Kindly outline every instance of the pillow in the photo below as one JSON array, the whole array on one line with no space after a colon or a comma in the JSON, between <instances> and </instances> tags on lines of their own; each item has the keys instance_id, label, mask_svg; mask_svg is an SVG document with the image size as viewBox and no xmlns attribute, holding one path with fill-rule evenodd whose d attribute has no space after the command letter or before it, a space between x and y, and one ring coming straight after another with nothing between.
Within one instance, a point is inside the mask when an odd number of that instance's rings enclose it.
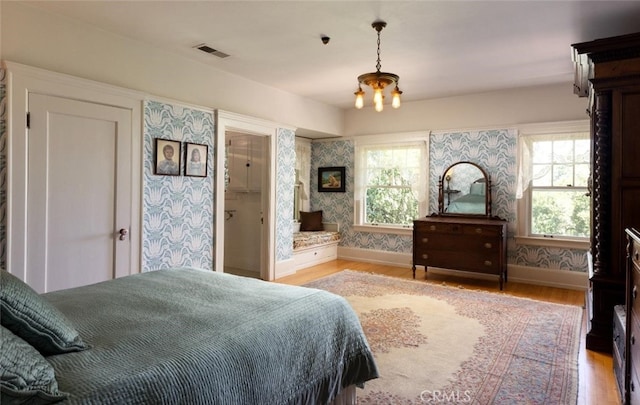
<instances>
[{"instance_id":1,"label":"pillow","mask_svg":"<svg viewBox=\"0 0 640 405\"><path fill-rule=\"evenodd\" d=\"M19 279L5 270L0 270L0 324L5 327L45 355L50 355L82 350L86 348L86 346L71 323L62 313L30 287Z\"/></svg>"},{"instance_id":2,"label":"pillow","mask_svg":"<svg viewBox=\"0 0 640 405\"><path fill-rule=\"evenodd\" d=\"M306 212L300 211L300 231L321 231L325 229L322 222L322 211Z\"/></svg>"},{"instance_id":3,"label":"pillow","mask_svg":"<svg viewBox=\"0 0 640 405\"><path fill-rule=\"evenodd\" d=\"M66 398L66 394L59 392L53 367L46 360L36 349L4 327L0 326L0 399L2 404L48 404L58 402Z\"/></svg>"},{"instance_id":4,"label":"pillow","mask_svg":"<svg viewBox=\"0 0 640 405\"><path fill-rule=\"evenodd\" d=\"M472 183L470 187L470 194L477 195L485 195L486 185L483 183Z\"/></svg>"}]
</instances>

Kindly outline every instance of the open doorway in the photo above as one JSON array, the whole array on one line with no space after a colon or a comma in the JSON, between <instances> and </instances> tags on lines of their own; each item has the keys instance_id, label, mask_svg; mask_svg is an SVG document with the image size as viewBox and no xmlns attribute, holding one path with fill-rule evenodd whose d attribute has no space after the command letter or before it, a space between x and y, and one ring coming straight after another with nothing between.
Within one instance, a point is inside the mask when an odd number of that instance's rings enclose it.
<instances>
[{"instance_id":1,"label":"open doorway","mask_svg":"<svg viewBox=\"0 0 640 405\"><path fill-rule=\"evenodd\" d=\"M275 243L275 228L274 224L275 212L275 162L272 154L275 148L277 126L273 123L232 113L216 110L216 177L215 270L218 271L270 280L275 278L275 255L273 247Z\"/></svg>"},{"instance_id":2,"label":"open doorway","mask_svg":"<svg viewBox=\"0 0 640 405\"><path fill-rule=\"evenodd\" d=\"M261 269L263 238L263 215L264 211L263 186L269 180L265 177L266 153L265 136L256 135L227 131L225 135L226 157L226 188L224 200L225 209L224 224L224 247L224 272L237 275L255 278L262 278Z\"/></svg>"}]
</instances>

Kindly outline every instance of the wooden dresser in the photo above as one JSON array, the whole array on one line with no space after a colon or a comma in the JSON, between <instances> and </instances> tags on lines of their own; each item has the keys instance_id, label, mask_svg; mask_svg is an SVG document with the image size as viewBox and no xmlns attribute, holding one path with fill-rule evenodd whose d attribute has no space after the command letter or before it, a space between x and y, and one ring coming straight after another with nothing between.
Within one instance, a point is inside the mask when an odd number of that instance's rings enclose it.
<instances>
[{"instance_id":1,"label":"wooden dresser","mask_svg":"<svg viewBox=\"0 0 640 405\"><path fill-rule=\"evenodd\" d=\"M507 279L507 260L506 251L507 221L490 218L477 218L446 216L431 216L414 221L413 236L413 277L415 278L416 266L423 265L426 273L428 266L495 275L499 276L500 290Z\"/></svg>"},{"instance_id":2,"label":"wooden dresser","mask_svg":"<svg viewBox=\"0 0 640 405\"><path fill-rule=\"evenodd\" d=\"M640 160L638 156L640 149L640 33L596 40L573 45L576 74L574 88L577 95L589 97L590 102L588 111L591 117L592 163L591 177L592 181L591 203L592 213L591 245L592 265L589 271L589 281L587 297L588 331L586 338L586 348L591 350L612 352L613 307L625 302L625 275L626 249L625 228L640 228Z\"/></svg>"},{"instance_id":3,"label":"wooden dresser","mask_svg":"<svg viewBox=\"0 0 640 405\"><path fill-rule=\"evenodd\" d=\"M625 342L627 349L625 352L625 376L623 397L626 404L640 404L640 297L638 296L640 293L640 231L633 229L626 229L628 244L628 248L626 276L626 337Z\"/></svg>"}]
</instances>

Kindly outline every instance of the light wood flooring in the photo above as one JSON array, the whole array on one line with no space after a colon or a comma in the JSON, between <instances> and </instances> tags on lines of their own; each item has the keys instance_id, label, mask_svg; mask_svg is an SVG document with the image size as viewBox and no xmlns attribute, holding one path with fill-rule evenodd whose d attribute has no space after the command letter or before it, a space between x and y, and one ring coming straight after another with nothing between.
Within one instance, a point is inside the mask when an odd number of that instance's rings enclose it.
<instances>
[{"instance_id":1,"label":"light wood flooring","mask_svg":"<svg viewBox=\"0 0 640 405\"><path fill-rule=\"evenodd\" d=\"M611 355L585 350L586 315L583 311L583 324L581 336L579 359L579 405L606 405L621 404L614 377ZM346 269L376 273L402 278L412 279L412 272L410 268L388 266L369 263L337 260L299 271L295 274L278 279L276 282L294 285L302 285L311 281ZM503 291L510 295L584 307L584 292L580 291L509 282L505 286ZM457 276L429 273L426 282L461 286L465 288L492 291L499 291L498 281L465 278ZM424 280L424 271L421 266L416 272L416 279Z\"/></svg>"}]
</instances>

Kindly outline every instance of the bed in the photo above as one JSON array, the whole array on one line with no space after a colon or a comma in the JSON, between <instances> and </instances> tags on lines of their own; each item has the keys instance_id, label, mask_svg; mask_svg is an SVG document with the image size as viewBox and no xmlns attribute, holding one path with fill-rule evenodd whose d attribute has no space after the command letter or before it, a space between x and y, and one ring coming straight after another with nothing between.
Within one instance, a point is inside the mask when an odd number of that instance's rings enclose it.
<instances>
[{"instance_id":1,"label":"bed","mask_svg":"<svg viewBox=\"0 0 640 405\"><path fill-rule=\"evenodd\" d=\"M469 193L462 195L449 203L446 209L447 213L481 214L486 214L486 184L484 178L481 178L470 185Z\"/></svg>"},{"instance_id":2,"label":"bed","mask_svg":"<svg viewBox=\"0 0 640 405\"><path fill-rule=\"evenodd\" d=\"M55 315L67 319L66 328L75 328L77 335L66 333L72 344L62 353L51 354L48 349L37 348L56 375L53 384L39 386L50 393L31 395L35 398L64 399L62 403L129 404L324 404L339 398L343 392L378 376L374 360L355 313L343 298L325 291L277 284L215 272L185 268L137 274L87 286L30 297ZM17 278L2 270L2 341L4 347L11 327L5 306L11 306L11 289L4 286L12 283L25 290ZM7 382L3 370L2 387L2 404L11 403L8 399L16 379ZM12 362L3 358L3 367ZM42 312L36 304L34 312Z\"/></svg>"}]
</instances>

